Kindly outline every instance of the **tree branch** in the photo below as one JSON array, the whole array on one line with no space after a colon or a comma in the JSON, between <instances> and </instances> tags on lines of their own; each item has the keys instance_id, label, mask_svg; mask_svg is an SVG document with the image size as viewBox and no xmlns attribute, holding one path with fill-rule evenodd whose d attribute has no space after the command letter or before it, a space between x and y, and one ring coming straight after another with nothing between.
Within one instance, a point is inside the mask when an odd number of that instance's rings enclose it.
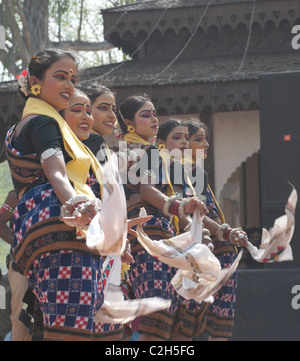
<instances>
[{"instance_id":1,"label":"tree branch","mask_svg":"<svg viewBox=\"0 0 300 361\"><path fill-rule=\"evenodd\" d=\"M81 31L82 27L83 13L84 0L81 0L80 15L79 21L78 32L78 41L81 41Z\"/></svg>"},{"instance_id":2,"label":"tree branch","mask_svg":"<svg viewBox=\"0 0 300 361\"><path fill-rule=\"evenodd\" d=\"M18 45L21 52L21 57L23 64L28 64L30 60L30 57L27 49L22 38L18 25L14 17L12 10L12 6L10 5L8 0L3 0L3 4L5 5L6 13L9 23L11 30L13 33L16 41Z\"/></svg>"},{"instance_id":3,"label":"tree branch","mask_svg":"<svg viewBox=\"0 0 300 361\"><path fill-rule=\"evenodd\" d=\"M17 7L12 7L12 8L20 17L23 27L23 34L29 54L31 54L32 53L31 48L31 44L30 35L26 19L24 14L20 7L20 5L18 1L17 3Z\"/></svg>"},{"instance_id":4,"label":"tree branch","mask_svg":"<svg viewBox=\"0 0 300 361\"><path fill-rule=\"evenodd\" d=\"M0 60L5 68L13 75L15 76L19 73L19 69L16 65L11 59L9 53L2 49L0 51Z\"/></svg>"}]
</instances>

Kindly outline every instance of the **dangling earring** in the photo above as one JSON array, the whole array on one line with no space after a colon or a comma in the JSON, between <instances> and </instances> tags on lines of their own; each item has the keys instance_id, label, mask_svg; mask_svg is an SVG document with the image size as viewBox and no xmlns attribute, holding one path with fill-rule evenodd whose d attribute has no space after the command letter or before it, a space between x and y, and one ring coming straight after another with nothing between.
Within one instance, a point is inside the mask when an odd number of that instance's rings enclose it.
<instances>
[{"instance_id":1,"label":"dangling earring","mask_svg":"<svg viewBox=\"0 0 300 361\"><path fill-rule=\"evenodd\" d=\"M31 87L31 93L36 96L40 94L41 90L41 86L38 84L34 85Z\"/></svg>"},{"instance_id":2,"label":"dangling earring","mask_svg":"<svg viewBox=\"0 0 300 361\"><path fill-rule=\"evenodd\" d=\"M159 143L158 149L160 150L164 150L166 148L165 145L166 144L161 143L160 145Z\"/></svg>"},{"instance_id":3,"label":"dangling earring","mask_svg":"<svg viewBox=\"0 0 300 361\"><path fill-rule=\"evenodd\" d=\"M130 125L127 127L127 131L130 133L134 133L135 132L135 128L131 125Z\"/></svg>"}]
</instances>

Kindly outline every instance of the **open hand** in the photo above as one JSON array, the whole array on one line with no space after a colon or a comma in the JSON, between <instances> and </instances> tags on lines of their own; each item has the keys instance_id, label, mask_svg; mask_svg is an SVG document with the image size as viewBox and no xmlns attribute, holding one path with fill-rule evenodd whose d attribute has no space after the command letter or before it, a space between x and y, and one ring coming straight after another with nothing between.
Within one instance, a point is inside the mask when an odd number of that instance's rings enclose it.
<instances>
[{"instance_id":1,"label":"open hand","mask_svg":"<svg viewBox=\"0 0 300 361\"><path fill-rule=\"evenodd\" d=\"M148 216L143 217L139 217L132 219L128 219L127 222L128 229L128 233L136 237L137 237L137 235L136 231L131 228L138 225L140 225L149 221L153 217L150 215Z\"/></svg>"}]
</instances>

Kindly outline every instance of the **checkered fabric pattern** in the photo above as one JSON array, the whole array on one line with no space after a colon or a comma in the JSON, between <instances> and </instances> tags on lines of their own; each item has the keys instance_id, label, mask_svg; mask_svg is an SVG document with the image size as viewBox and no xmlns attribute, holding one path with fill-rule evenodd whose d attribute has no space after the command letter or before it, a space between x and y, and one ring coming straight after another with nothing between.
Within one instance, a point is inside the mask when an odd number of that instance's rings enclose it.
<instances>
[{"instance_id":1,"label":"checkered fabric pattern","mask_svg":"<svg viewBox=\"0 0 300 361\"><path fill-rule=\"evenodd\" d=\"M154 258L143 249L132 253L136 263L132 264L128 273L129 277L128 281L134 293L136 298L159 297L173 301L169 310L172 314L177 310L179 302L179 297L171 284L172 279L176 273L176 269ZM168 222L164 221L164 217L157 217L155 216L146 224L154 227L153 229L165 228L169 231L170 230L174 231L172 227ZM153 235L150 238L155 239Z\"/></svg>"},{"instance_id":2,"label":"checkered fabric pattern","mask_svg":"<svg viewBox=\"0 0 300 361\"><path fill-rule=\"evenodd\" d=\"M214 296L214 301L209 307L207 319L207 329L211 336L216 337L231 338L234 323L234 319L236 303L237 279L237 273L235 272L231 278L222 286ZM217 241L213 243L215 247L214 252L220 263L222 268L229 268L235 260L237 255L234 247L228 242L221 242ZM222 223L217 205L216 204L212 193L208 187L207 192L207 196L206 200L209 211L208 216L217 222Z\"/></svg>"},{"instance_id":3,"label":"checkered fabric pattern","mask_svg":"<svg viewBox=\"0 0 300 361\"><path fill-rule=\"evenodd\" d=\"M234 317L235 311L236 300L237 278L237 273L235 272L234 274L222 287L214 296L214 301L209 308L209 312L211 312L219 317L225 316L226 317ZM221 264L222 268L229 268L236 258L235 254L229 253L225 253L217 256Z\"/></svg>"},{"instance_id":4,"label":"checkered fabric pattern","mask_svg":"<svg viewBox=\"0 0 300 361\"><path fill-rule=\"evenodd\" d=\"M33 265L28 275L29 280L34 292L38 299L44 316L44 323L48 329L52 327L61 327L94 331L94 315L103 303L103 284L101 278L101 266L99 258L67 250L63 251L51 252L44 254L34 261Z\"/></svg>"},{"instance_id":5,"label":"checkered fabric pattern","mask_svg":"<svg viewBox=\"0 0 300 361\"><path fill-rule=\"evenodd\" d=\"M14 247L18 246L19 242L22 241L27 229L32 225L44 221L53 217L59 217L60 213L60 209L61 205L57 197L53 195L53 191L51 185L48 183L38 186L26 193L26 197L23 197L16 208L14 214L14 232L15 236L14 243Z\"/></svg>"}]
</instances>

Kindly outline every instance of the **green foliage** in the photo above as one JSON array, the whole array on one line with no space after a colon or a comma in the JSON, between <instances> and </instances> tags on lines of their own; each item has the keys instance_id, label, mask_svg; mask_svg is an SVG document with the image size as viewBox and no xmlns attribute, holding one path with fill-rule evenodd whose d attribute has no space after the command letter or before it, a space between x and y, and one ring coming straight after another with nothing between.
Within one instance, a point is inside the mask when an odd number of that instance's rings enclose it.
<instances>
[{"instance_id":1,"label":"green foliage","mask_svg":"<svg viewBox=\"0 0 300 361\"><path fill-rule=\"evenodd\" d=\"M103 22L101 10L104 9L127 4L135 2L135 0L100 0L96 1L92 0L49 0L49 7L48 28L49 38L51 42L61 42L65 41L70 42L78 41L95 43L104 41L103 32ZM6 37L7 51L6 56L0 56L0 81L4 81L14 79L16 74L21 71L21 63L19 57L15 55L20 53L19 49L11 30L11 25L8 20L5 8L2 14L2 2L0 1L0 16L6 29ZM80 51L78 55L80 62L81 68L91 67L118 62L123 60L123 56L122 52L116 49L101 51ZM14 9L19 9L13 13L21 35L24 39L23 25L19 13L22 13L24 0L12 1L9 4L14 5ZM32 11L38 11L38 5L32 7ZM36 0L37 3L42 0ZM72 50L72 45L69 49Z\"/></svg>"}]
</instances>

